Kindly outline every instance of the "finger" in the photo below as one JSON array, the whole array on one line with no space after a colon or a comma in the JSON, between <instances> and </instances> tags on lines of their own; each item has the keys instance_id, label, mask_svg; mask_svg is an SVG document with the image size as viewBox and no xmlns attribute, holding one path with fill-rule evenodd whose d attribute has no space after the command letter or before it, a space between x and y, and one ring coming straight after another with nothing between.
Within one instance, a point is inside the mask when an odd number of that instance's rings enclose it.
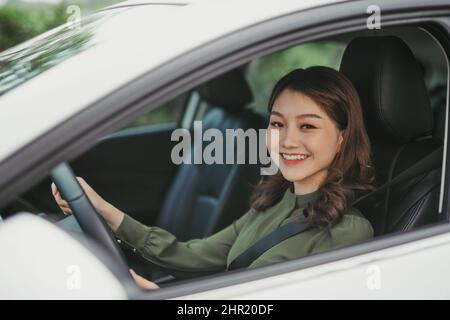
<instances>
[{"instance_id":1,"label":"finger","mask_svg":"<svg viewBox=\"0 0 450 320\"><path fill-rule=\"evenodd\" d=\"M80 177L76 177L77 180L80 184L81 185L83 186L87 184L84 179Z\"/></svg>"},{"instance_id":2,"label":"finger","mask_svg":"<svg viewBox=\"0 0 450 320\"><path fill-rule=\"evenodd\" d=\"M84 191L87 192L89 192L91 188L84 179L80 177L76 177L76 178Z\"/></svg>"},{"instance_id":3,"label":"finger","mask_svg":"<svg viewBox=\"0 0 450 320\"><path fill-rule=\"evenodd\" d=\"M60 195L59 191L53 192L52 190L52 194L55 199L62 199L61 195Z\"/></svg>"},{"instance_id":4,"label":"finger","mask_svg":"<svg viewBox=\"0 0 450 320\"><path fill-rule=\"evenodd\" d=\"M59 205L59 208L60 206L61 210L66 211L66 210L70 210L72 209L68 206L63 206Z\"/></svg>"},{"instance_id":5,"label":"finger","mask_svg":"<svg viewBox=\"0 0 450 320\"><path fill-rule=\"evenodd\" d=\"M70 215L72 214L72 210L69 208L61 208L60 206L60 208L65 215Z\"/></svg>"},{"instance_id":6,"label":"finger","mask_svg":"<svg viewBox=\"0 0 450 320\"><path fill-rule=\"evenodd\" d=\"M62 200L58 201L57 200L57 204L62 211L71 211L71 209L69 205L66 201Z\"/></svg>"},{"instance_id":7,"label":"finger","mask_svg":"<svg viewBox=\"0 0 450 320\"><path fill-rule=\"evenodd\" d=\"M70 207L67 201L63 200L59 201L58 200L58 205L60 206L69 208Z\"/></svg>"},{"instance_id":8,"label":"finger","mask_svg":"<svg viewBox=\"0 0 450 320\"><path fill-rule=\"evenodd\" d=\"M60 195L54 195L54 198L57 204L58 202L58 204L63 201L64 201L61 197Z\"/></svg>"},{"instance_id":9,"label":"finger","mask_svg":"<svg viewBox=\"0 0 450 320\"><path fill-rule=\"evenodd\" d=\"M59 207L61 211L62 211L64 215L70 215L70 211L71 213L70 209L64 208Z\"/></svg>"},{"instance_id":10,"label":"finger","mask_svg":"<svg viewBox=\"0 0 450 320\"><path fill-rule=\"evenodd\" d=\"M161 288L156 284L146 279L134 272L134 270L130 269L129 269L132 276L137 285L141 288L145 290L153 290Z\"/></svg>"},{"instance_id":11,"label":"finger","mask_svg":"<svg viewBox=\"0 0 450 320\"><path fill-rule=\"evenodd\" d=\"M52 193L55 198L63 199L62 198L62 197L59 191L55 185L53 188L52 186Z\"/></svg>"},{"instance_id":12,"label":"finger","mask_svg":"<svg viewBox=\"0 0 450 320\"><path fill-rule=\"evenodd\" d=\"M55 197L55 200L58 205L67 206L68 206L68 202L60 197Z\"/></svg>"},{"instance_id":13,"label":"finger","mask_svg":"<svg viewBox=\"0 0 450 320\"><path fill-rule=\"evenodd\" d=\"M135 281L138 279L138 276L133 269L129 269L129 271Z\"/></svg>"},{"instance_id":14,"label":"finger","mask_svg":"<svg viewBox=\"0 0 450 320\"><path fill-rule=\"evenodd\" d=\"M51 185L52 194L55 196L58 192L56 185L53 183Z\"/></svg>"},{"instance_id":15,"label":"finger","mask_svg":"<svg viewBox=\"0 0 450 320\"><path fill-rule=\"evenodd\" d=\"M65 210L63 210L63 214L67 216L72 215L73 214L71 210L69 209Z\"/></svg>"},{"instance_id":16,"label":"finger","mask_svg":"<svg viewBox=\"0 0 450 320\"><path fill-rule=\"evenodd\" d=\"M86 183L85 182L85 180L81 177L77 177L79 176L76 177L78 181Z\"/></svg>"},{"instance_id":17,"label":"finger","mask_svg":"<svg viewBox=\"0 0 450 320\"><path fill-rule=\"evenodd\" d=\"M55 201L59 204L61 204L68 205L67 201L63 199L59 192L57 192L54 196Z\"/></svg>"}]
</instances>

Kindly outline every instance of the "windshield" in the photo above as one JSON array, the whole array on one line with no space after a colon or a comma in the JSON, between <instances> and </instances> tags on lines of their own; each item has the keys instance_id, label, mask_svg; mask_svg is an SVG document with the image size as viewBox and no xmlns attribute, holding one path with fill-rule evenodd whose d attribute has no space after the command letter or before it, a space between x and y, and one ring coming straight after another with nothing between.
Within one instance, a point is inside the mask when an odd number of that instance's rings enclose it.
<instances>
[{"instance_id":1,"label":"windshield","mask_svg":"<svg viewBox=\"0 0 450 320\"><path fill-rule=\"evenodd\" d=\"M0 54L0 96L20 85L39 74L57 65L63 61L95 45L93 34L98 25L110 16L123 10L116 9L99 12L81 20L79 24L66 24L22 44L12 48Z\"/></svg>"}]
</instances>

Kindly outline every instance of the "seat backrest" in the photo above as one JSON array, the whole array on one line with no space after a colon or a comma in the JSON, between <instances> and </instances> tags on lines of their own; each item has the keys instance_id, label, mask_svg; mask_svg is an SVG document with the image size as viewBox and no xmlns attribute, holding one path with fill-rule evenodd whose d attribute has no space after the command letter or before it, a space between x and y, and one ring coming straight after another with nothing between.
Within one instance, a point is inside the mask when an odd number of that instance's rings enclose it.
<instances>
[{"instance_id":1,"label":"seat backrest","mask_svg":"<svg viewBox=\"0 0 450 320\"><path fill-rule=\"evenodd\" d=\"M259 174L258 165L240 164L235 163L231 164L195 164L181 164L160 212L157 225L173 233L181 241L208 236L226 226L248 210L248 203L252 185L256 183ZM224 160L226 156L225 143L226 129L238 129L259 128L264 126L265 118L246 106L254 100L250 89L242 73L238 70L234 70L209 82L198 89L200 96L212 106L202 120L202 128L203 132L211 128L219 129L224 139Z\"/></svg>"},{"instance_id":2,"label":"seat backrest","mask_svg":"<svg viewBox=\"0 0 450 320\"><path fill-rule=\"evenodd\" d=\"M439 139L444 142L445 134L445 119L446 103L444 102L445 103L435 106L435 107L433 111L434 117L434 123L433 136L438 139Z\"/></svg>"},{"instance_id":3,"label":"seat backrest","mask_svg":"<svg viewBox=\"0 0 450 320\"><path fill-rule=\"evenodd\" d=\"M340 69L353 83L359 94L363 110L365 123L371 142L378 186L385 183L442 145L443 141L433 135L433 113L420 66L409 48L400 38L392 36L381 36L379 37L362 37L353 39L345 50ZM372 223L376 235L397 231L407 231L422 225L438 221L438 206L442 162L432 164L427 173L390 188L386 191L377 205L361 203L360 209Z\"/></svg>"}]
</instances>

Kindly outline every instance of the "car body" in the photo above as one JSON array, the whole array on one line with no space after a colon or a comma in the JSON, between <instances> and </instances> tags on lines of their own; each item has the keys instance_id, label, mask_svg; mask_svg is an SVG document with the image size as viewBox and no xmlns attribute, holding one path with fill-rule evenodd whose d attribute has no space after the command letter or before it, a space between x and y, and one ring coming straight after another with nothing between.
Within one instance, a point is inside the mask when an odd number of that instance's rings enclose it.
<instances>
[{"instance_id":1,"label":"car body","mask_svg":"<svg viewBox=\"0 0 450 320\"><path fill-rule=\"evenodd\" d=\"M139 115L220 74L258 57L295 44L332 37L365 29L371 1L331 1L327 0L303 1L165 1L127 1L102 10L81 21L81 27L66 25L39 36L0 54L0 97L0 134L3 138L0 147L0 208L44 179L55 166L64 161L73 161L102 140L138 132L114 133ZM448 59L445 63L446 88L445 139L441 196L439 200L440 214L445 222L408 232L381 236L372 241L258 269L222 274L184 282L150 293L136 292L114 277L106 258L100 259L66 235L57 227L28 215L8 219L0 226L1 254L11 258L8 266L0 266L0 281L9 284L0 288L0 296L4 298L78 298L89 297L147 299L317 299L328 298L347 299L450 298L450 278L447 271L450 266L450 227L448 223L448 174L445 170L447 161L448 99ZM439 36L433 35L447 57L450 34L450 5L445 1L433 0L425 3L418 1L379 1L383 26L421 25L427 23L439 25ZM67 267L74 256L82 257L88 279L98 278L98 287L90 280L89 285L79 290L67 289ZM21 284L27 250L32 252L38 270L27 275L28 284ZM54 245L59 236L67 243L66 250L74 255L61 254L58 268L53 265L51 252L64 249ZM145 181L145 188L157 188L158 184L165 186L174 174L172 169L160 172L159 181ZM14 237L20 250L8 250L7 240ZM45 287L46 277L56 276L59 268L58 280ZM29 246L42 233L50 235ZM131 176L125 187L133 184ZM161 189L158 198L165 192Z\"/></svg>"}]
</instances>

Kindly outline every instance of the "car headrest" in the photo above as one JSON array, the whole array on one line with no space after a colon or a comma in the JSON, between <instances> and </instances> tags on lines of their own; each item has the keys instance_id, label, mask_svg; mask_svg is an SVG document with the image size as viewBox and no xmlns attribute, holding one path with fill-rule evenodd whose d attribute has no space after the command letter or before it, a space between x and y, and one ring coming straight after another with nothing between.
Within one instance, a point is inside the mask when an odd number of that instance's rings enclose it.
<instances>
[{"instance_id":1,"label":"car headrest","mask_svg":"<svg viewBox=\"0 0 450 320\"><path fill-rule=\"evenodd\" d=\"M235 69L209 81L198 88L198 92L202 98L212 105L225 109L231 112L239 112L249 103L253 102L253 96L250 88L240 69Z\"/></svg>"},{"instance_id":2,"label":"car headrest","mask_svg":"<svg viewBox=\"0 0 450 320\"><path fill-rule=\"evenodd\" d=\"M383 36L379 37L361 37L353 39L346 48L341 62L340 71L350 79L359 93L369 136L373 139L389 139L398 143L405 143L420 137L431 134L433 127L433 114L428 94L425 85L421 69L413 54L406 44L400 38L393 36Z\"/></svg>"}]
</instances>

